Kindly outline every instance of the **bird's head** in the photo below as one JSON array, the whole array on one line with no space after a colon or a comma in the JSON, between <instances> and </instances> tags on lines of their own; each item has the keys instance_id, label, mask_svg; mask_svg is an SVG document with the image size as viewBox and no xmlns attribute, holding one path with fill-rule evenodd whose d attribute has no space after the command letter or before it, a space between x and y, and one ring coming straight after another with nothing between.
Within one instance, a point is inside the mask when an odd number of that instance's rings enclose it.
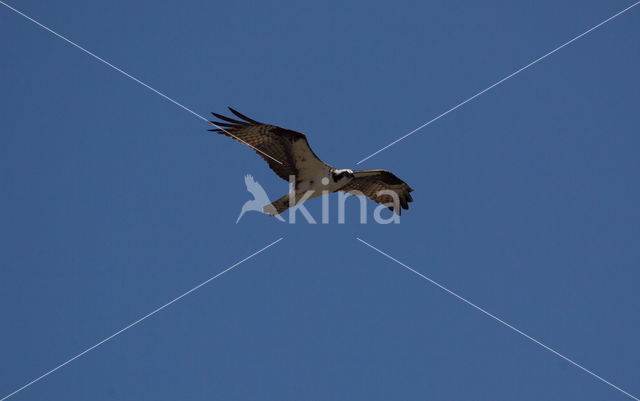
<instances>
[{"instance_id":1,"label":"bird's head","mask_svg":"<svg viewBox=\"0 0 640 401\"><path fill-rule=\"evenodd\" d=\"M332 171L332 177L334 182L337 182L345 180L350 180L354 178L354 175L353 170L347 169L337 169Z\"/></svg>"}]
</instances>

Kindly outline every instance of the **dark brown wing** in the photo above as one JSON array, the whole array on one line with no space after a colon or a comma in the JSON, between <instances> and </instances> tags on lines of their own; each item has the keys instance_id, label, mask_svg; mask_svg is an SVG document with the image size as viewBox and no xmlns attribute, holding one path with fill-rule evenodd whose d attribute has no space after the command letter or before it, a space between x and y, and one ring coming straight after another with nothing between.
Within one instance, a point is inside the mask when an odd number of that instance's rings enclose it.
<instances>
[{"instance_id":1,"label":"dark brown wing","mask_svg":"<svg viewBox=\"0 0 640 401\"><path fill-rule=\"evenodd\" d=\"M216 132L232 138L253 148L268 164L271 169L281 178L288 181L290 175L300 176L302 170L324 164L313 152L310 148L305 135L299 132L286 129L272 125L264 124L251 119L229 107L230 111L241 120L234 119L215 113L211 113L221 121L209 121L217 127L208 131Z\"/></svg>"},{"instance_id":2,"label":"dark brown wing","mask_svg":"<svg viewBox=\"0 0 640 401\"><path fill-rule=\"evenodd\" d=\"M383 204L399 215L401 214L401 209L408 209L408 203L413 201L412 197L410 193L414 190L402 180L387 170L378 169L376 170L358 170L354 171L355 178L339 190L342 191L365 196L378 203ZM399 207L395 208L393 195L386 193L380 193L380 191L393 191L397 196Z\"/></svg>"}]
</instances>

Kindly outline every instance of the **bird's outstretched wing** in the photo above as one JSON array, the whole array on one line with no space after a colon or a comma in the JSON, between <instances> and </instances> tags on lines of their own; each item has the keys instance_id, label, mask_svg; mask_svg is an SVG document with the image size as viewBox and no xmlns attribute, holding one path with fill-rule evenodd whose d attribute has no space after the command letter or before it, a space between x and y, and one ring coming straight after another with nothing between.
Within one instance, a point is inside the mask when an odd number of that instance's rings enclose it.
<instances>
[{"instance_id":1,"label":"bird's outstretched wing","mask_svg":"<svg viewBox=\"0 0 640 401\"><path fill-rule=\"evenodd\" d=\"M414 190L407 184L392 173L386 170L380 169L372 170L354 170L354 179L339 190L357 195L364 195L376 202L384 205L399 215L401 214L401 209L408 209L408 203L414 201L410 193ZM396 196L398 205L395 205L396 201L390 192L394 192Z\"/></svg>"},{"instance_id":2,"label":"bird's outstretched wing","mask_svg":"<svg viewBox=\"0 0 640 401\"><path fill-rule=\"evenodd\" d=\"M326 166L314 153L311 149L305 135L299 132L272 125L260 123L244 115L229 107L229 109L239 120L227 117L216 113L211 113L222 121L209 121L219 128L212 129L208 131L216 132L232 138L253 148L268 164L271 169L281 178L288 181L290 175L304 176L306 171L322 168Z\"/></svg>"}]
</instances>

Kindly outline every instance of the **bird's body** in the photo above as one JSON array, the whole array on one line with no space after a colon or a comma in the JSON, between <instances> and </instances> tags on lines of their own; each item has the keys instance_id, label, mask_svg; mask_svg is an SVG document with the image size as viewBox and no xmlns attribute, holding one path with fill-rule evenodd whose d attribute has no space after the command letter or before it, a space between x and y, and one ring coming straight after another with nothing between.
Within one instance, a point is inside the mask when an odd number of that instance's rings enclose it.
<instances>
[{"instance_id":1,"label":"bird's body","mask_svg":"<svg viewBox=\"0 0 640 401\"><path fill-rule=\"evenodd\" d=\"M349 183L354 178L346 174L353 174L352 170L338 170L330 168L324 168L314 172L309 172L305 178L299 179L295 179L293 187L290 192L274 202L264 207L264 211L271 215L278 215L287 209L307 200L321 196L329 193L336 192ZM344 171L344 175L338 176L341 178L335 178L338 174L342 174Z\"/></svg>"},{"instance_id":2,"label":"bird's body","mask_svg":"<svg viewBox=\"0 0 640 401\"><path fill-rule=\"evenodd\" d=\"M411 193L412 189L403 181L387 170L361 170L337 169L320 160L311 149L305 135L298 132L267 124L257 122L230 108L231 112L241 120L237 120L215 113L211 113L222 121L218 122L210 121L218 128L210 130L229 136L253 148L269 165L278 176L293 183L290 193L264 207L264 211L273 215L277 215L303 201L333 192L342 191L367 197L388 207L399 215L402 209L408 209L408 203L412 201Z\"/></svg>"}]
</instances>

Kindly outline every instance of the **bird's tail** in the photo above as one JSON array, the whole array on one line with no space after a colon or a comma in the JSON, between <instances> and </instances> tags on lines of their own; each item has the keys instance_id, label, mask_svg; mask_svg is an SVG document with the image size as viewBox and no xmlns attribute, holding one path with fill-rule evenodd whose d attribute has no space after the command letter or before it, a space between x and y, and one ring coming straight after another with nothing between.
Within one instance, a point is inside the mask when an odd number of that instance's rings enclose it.
<instances>
[{"instance_id":1,"label":"bird's tail","mask_svg":"<svg viewBox=\"0 0 640 401\"><path fill-rule=\"evenodd\" d=\"M277 200L268 205L264 206L263 211L268 214L272 216L277 216L291 207L288 193Z\"/></svg>"}]
</instances>

